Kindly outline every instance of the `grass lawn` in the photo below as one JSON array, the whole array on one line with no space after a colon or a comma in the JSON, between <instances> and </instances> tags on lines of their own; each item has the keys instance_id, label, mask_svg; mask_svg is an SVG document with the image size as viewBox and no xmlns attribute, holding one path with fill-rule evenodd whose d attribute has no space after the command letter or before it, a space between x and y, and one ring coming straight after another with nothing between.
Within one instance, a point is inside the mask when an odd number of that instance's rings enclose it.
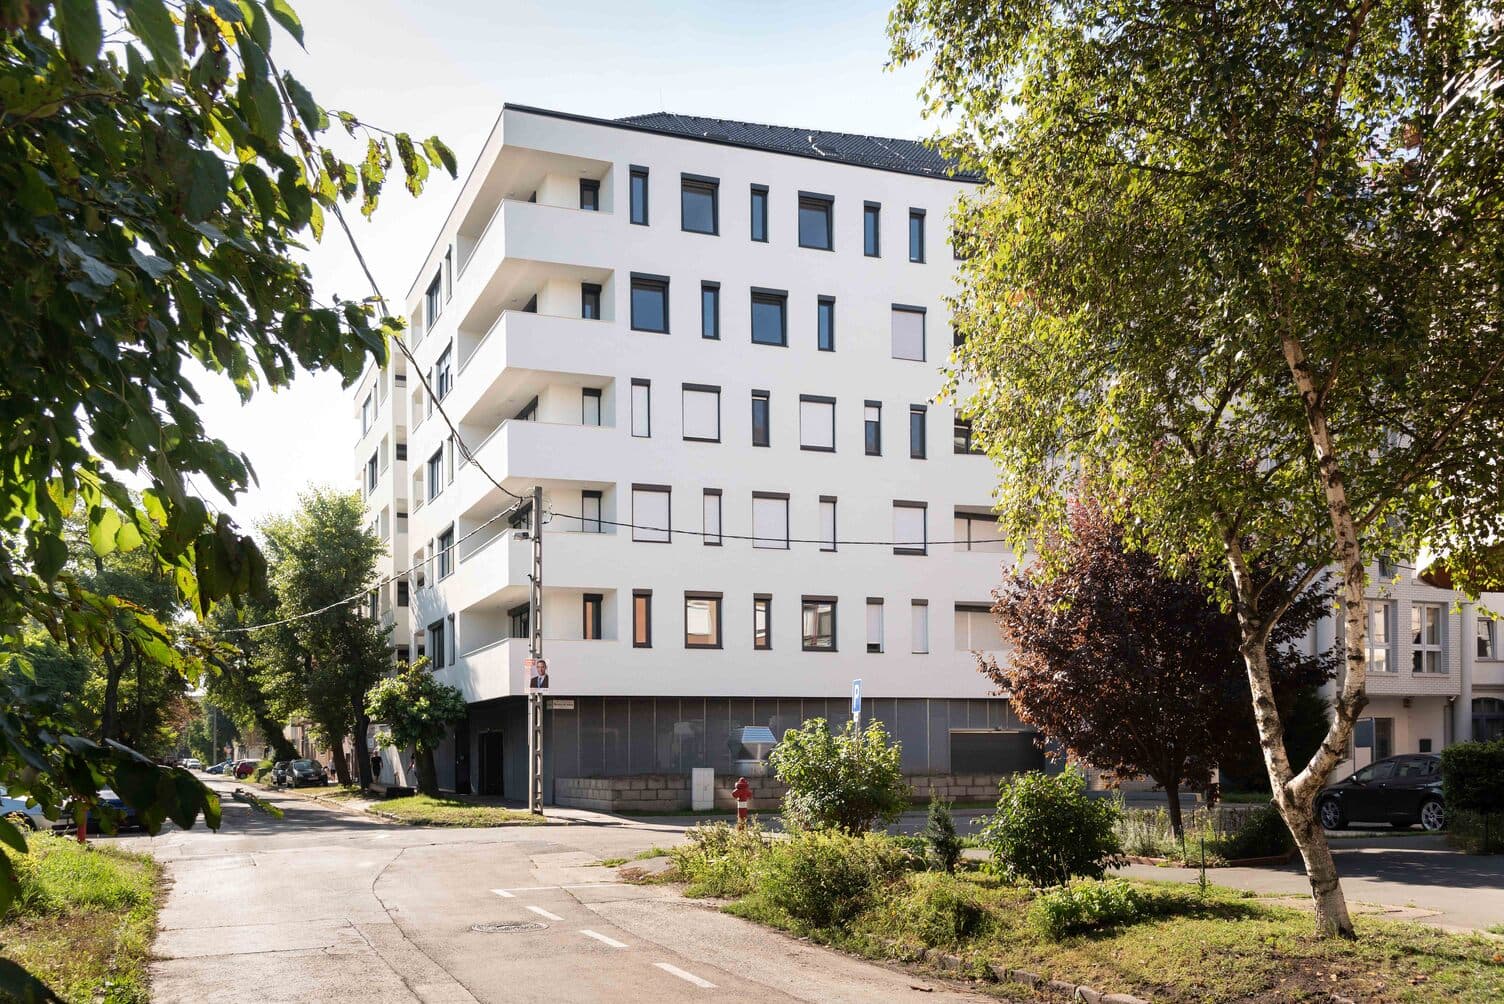
<instances>
[{"instance_id":1,"label":"grass lawn","mask_svg":"<svg viewBox=\"0 0 1504 1004\"><path fill-rule=\"evenodd\" d=\"M489 827L509 825L540 825L547 822L546 818L525 811L478 803L458 797L430 797L423 794L406 797L384 800L370 807L367 811L413 825L468 827Z\"/></svg>"},{"instance_id":2,"label":"grass lawn","mask_svg":"<svg viewBox=\"0 0 1504 1004\"><path fill-rule=\"evenodd\" d=\"M149 1000L148 965L159 903L160 866L149 856L123 851L98 842L80 845L70 838L36 834L29 839L30 854L14 857L21 884L21 895L0 923L0 954L32 971L65 1001L111 1004L146 1004Z\"/></svg>"}]
</instances>

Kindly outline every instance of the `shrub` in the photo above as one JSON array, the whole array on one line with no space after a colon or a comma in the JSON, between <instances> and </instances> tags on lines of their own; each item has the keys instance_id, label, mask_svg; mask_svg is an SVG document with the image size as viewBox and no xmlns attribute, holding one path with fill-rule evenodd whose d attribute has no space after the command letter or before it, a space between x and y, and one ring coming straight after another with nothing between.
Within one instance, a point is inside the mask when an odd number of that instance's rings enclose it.
<instances>
[{"instance_id":1,"label":"shrub","mask_svg":"<svg viewBox=\"0 0 1504 1004\"><path fill-rule=\"evenodd\" d=\"M824 719L817 718L786 732L769 757L778 778L789 787L784 799L784 818L790 830L836 828L853 835L869 831L875 823L888 824L897 819L909 804L911 790L900 772L900 745L891 741L880 722L873 722L861 733L849 721L842 732L833 735Z\"/></svg>"},{"instance_id":2,"label":"shrub","mask_svg":"<svg viewBox=\"0 0 1504 1004\"><path fill-rule=\"evenodd\" d=\"M828 928L843 925L868 905L875 891L902 875L914 860L910 854L884 837L872 834L853 836L837 831L812 831L794 833L789 839L772 843L758 861L757 888L767 902L790 917L813 927Z\"/></svg>"},{"instance_id":3,"label":"shrub","mask_svg":"<svg viewBox=\"0 0 1504 1004\"><path fill-rule=\"evenodd\" d=\"M749 822L746 830L739 830L723 821L694 826L687 831L688 843L673 848L670 853L679 874L687 883L686 893L690 895L726 898L742 896L753 890L755 862L767 847L767 839L756 822Z\"/></svg>"},{"instance_id":4,"label":"shrub","mask_svg":"<svg viewBox=\"0 0 1504 1004\"><path fill-rule=\"evenodd\" d=\"M1441 756L1443 794L1448 814L1454 814L1460 811L1474 811L1482 813L1504 813L1504 738L1491 741L1459 743L1443 750Z\"/></svg>"},{"instance_id":5,"label":"shrub","mask_svg":"<svg viewBox=\"0 0 1504 1004\"><path fill-rule=\"evenodd\" d=\"M1023 881L1035 886L1059 885L1076 876L1102 878L1107 868L1121 862L1122 850L1115 829L1121 813L1110 799L1094 799L1087 794L1085 778L1072 766L1055 776L1034 772L1018 775L1001 783L996 815L985 819L980 842L992 852L989 869L1011 881Z\"/></svg>"},{"instance_id":6,"label":"shrub","mask_svg":"<svg viewBox=\"0 0 1504 1004\"><path fill-rule=\"evenodd\" d=\"M253 768L252 781L261 782L270 772L275 764L270 760L259 760L254 769Z\"/></svg>"},{"instance_id":7,"label":"shrub","mask_svg":"<svg viewBox=\"0 0 1504 1004\"><path fill-rule=\"evenodd\" d=\"M930 862L948 873L953 873L961 855L961 842L956 832L951 813L951 805L932 795L926 825L921 834L925 842Z\"/></svg>"},{"instance_id":8,"label":"shrub","mask_svg":"<svg viewBox=\"0 0 1504 1004\"><path fill-rule=\"evenodd\" d=\"M1122 879L1107 881L1076 881L1041 893L1030 906L1029 921L1043 936L1051 940L1058 940L1077 932L1136 921L1148 913L1151 905L1148 899Z\"/></svg>"},{"instance_id":9,"label":"shrub","mask_svg":"<svg viewBox=\"0 0 1504 1004\"><path fill-rule=\"evenodd\" d=\"M1453 811L1448 805L1447 812L1447 836L1449 843L1469 854L1491 854L1504 853L1504 812L1485 813L1472 810Z\"/></svg>"},{"instance_id":10,"label":"shrub","mask_svg":"<svg viewBox=\"0 0 1504 1004\"><path fill-rule=\"evenodd\" d=\"M930 872L911 875L906 882L893 886L893 893L884 905L892 931L917 939L927 946L956 946L983 933L990 920L982 892L974 883L943 873Z\"/></svg>"},{"instance_id":11,"label":"shrub","mask_svg":"<svg viewBox=\"0 0 1504 1004\"><path fill-rule=\"evenodd\" d=\"M1276 808L1270 805L1249 814L1234 834L1220 841L1220 854L1227 859L1271 857L1286 854L1295 847L1294 842L1286 824Z\"/></svg>"}]
</instances>

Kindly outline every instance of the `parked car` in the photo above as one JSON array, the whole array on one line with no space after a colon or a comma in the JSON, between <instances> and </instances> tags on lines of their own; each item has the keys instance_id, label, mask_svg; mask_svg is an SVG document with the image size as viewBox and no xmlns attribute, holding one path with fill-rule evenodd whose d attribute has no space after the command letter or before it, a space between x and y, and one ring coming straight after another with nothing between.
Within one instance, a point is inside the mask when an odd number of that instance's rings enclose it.
<instances>
[{"instance_id":1,"label":"parked car","mask_svg":"<svg viewBox=\"0 0 1504 1004\"><path fill-rule=\"evenodd\" d=\"M233 761L226 760L206 768L205 772L212 775L221 775L226 773L229 768L233 765Z\"/></svg>"},{"instance_id":2,"label":"parked car","mask_svg":"<svg viewBox=\"0 0 1504 1004\"><path fill-rule=\"evenodd\" d=\"M140 824L135 810L109 788L101 788L96 801L115 810L115 821L120 832L137 828ZM51 824L54 829L73 830L74 826L70 805L65 804L57 823ZM100 832L100 820L95 809L91 808L86 817L86 825L89 832Z\"/></svg>"},{"instance_id":3,"label":"parked car","mask_svg":"<svg viewBox=\"0 0 1504 1004\"><path fill-rule=\"evenodd\" d=\"M287 767L286 782L295 788L307 785L327 785L329 781L327 771L319 761L304 759L290 761Z\"/></svg>"},{"instance_id":4,"label":"parked car","mask_svg":"<svg viewBox=\"0 0 1504 1004\"><path fill-rule=\"evenodd\" d=\"M5 786L0 786L0 816L10 817L24 827L33 830L50 827L52 823L45 816L40 805L27 806L27 799L23 797L10 797Z\"/></svg>"},{"instance_id":5,"label":"parked car","mask_svg":"<svg viewBox=\"0 0 1504 1004\"><path fill-rule=\"evenodd\" d=\"M1405 829L1418 823L1429 832L1444 829L1446 817L1441 787L1441 758L1434 754L1405 754L1382 759L1360 769L1345 779L1323 789L1317 803L1320 822L1327 829L1340 829L1352 823L1387 823Z\"/></svg>"},{"instance_id":6,"label":"parked car","mask_svg":"<svg viewBox=\"0 0 1504 1004\"><path fill-rule=\"evenodd\" d=\"M182 761L181 766L186 769L200 771L204 769L204 764L197 758L191 757Z\"/></svg>"},{"instance_id":7,"label":"parked car","mask_svg":"<svg viewBox=\"0 0 1504 1004\"><path fill-rule=\"evenodd\" d=\"M288 778L287 771L289 762L285 761L279 761L274 764L270 774L270 780L273 785L281 785L287 783Z\"/></svg>"},{"instance_id":8,"label":"parked car","mask_svg":"<svg viewBox=\"0 0 1504 1004\"><path fill-rule=\"evenodd\" d=\"M235 765L234 770L234 777L238 779L243 779L251 776L254 772L258 761L251 759L238 761Z\"/></svg>"}]
</instances>

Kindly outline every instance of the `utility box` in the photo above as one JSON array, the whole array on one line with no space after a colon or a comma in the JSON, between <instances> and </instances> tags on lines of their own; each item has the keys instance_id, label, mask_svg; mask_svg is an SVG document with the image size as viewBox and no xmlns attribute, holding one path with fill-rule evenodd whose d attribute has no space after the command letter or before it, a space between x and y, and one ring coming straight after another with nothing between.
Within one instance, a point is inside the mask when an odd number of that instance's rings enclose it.
<instances>
[{"instance_id":1,"label":"utility box","mask_svg":"<svg viewBox=\"0 0 1504 1004\"><path fill-rule=\"evenodd\" d=\"M696 811L707 811L714 808L714 769L710 767L696 767L691 769L691 810Z\"/></svg>"}]
</instances>

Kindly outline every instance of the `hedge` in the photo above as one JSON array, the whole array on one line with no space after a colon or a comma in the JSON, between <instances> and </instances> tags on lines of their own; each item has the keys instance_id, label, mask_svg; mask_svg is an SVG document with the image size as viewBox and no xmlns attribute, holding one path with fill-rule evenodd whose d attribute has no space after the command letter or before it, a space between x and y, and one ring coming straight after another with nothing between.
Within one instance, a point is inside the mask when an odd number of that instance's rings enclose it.
<instances>
[{"instance_id":1,"label":"hedge","mask_svg":"<svg viewBox=\"0 0 1504 1004\"><path fill-rule=\"evenodd\" d=\"M1504 812L1504 738L1487 742L1470 742L1457 744L1444 749L1441 754L1443 792L1448 812L1471 811L1486 813Z\"/></svg>"}]
</instances>

